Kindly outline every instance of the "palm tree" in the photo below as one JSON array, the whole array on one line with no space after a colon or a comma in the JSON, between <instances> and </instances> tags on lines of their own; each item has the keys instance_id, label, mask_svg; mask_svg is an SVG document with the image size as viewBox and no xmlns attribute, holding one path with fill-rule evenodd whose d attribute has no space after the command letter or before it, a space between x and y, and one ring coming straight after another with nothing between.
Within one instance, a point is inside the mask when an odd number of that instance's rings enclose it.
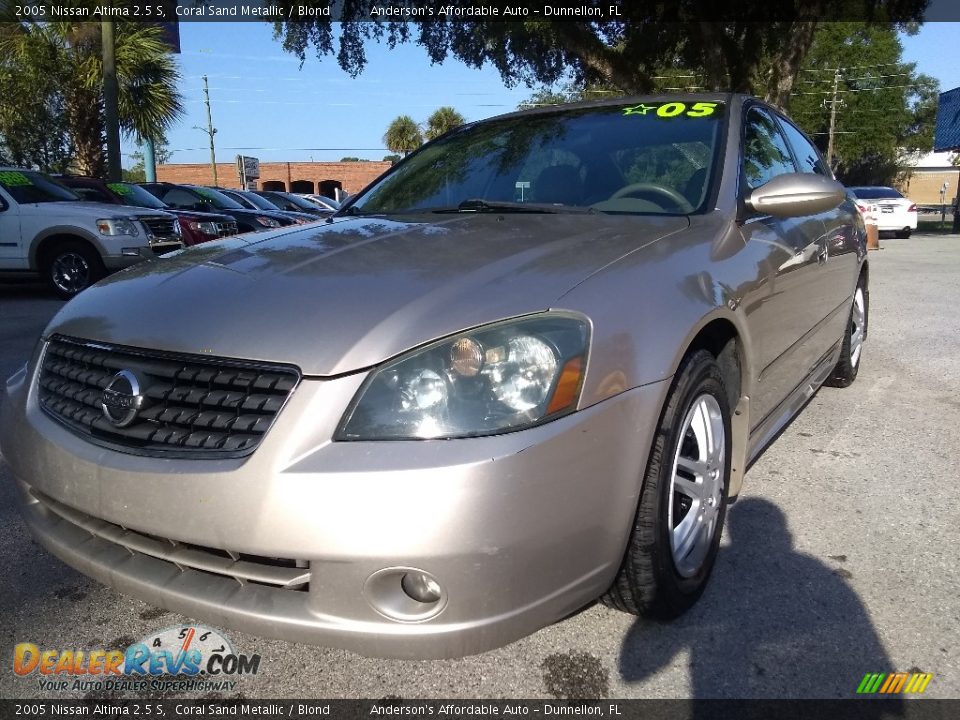
<instances>
[{"instance_id":1,"label":"palm tree","mask_svg":"<svg viewBox=\"0 0 960 720\"><path fill-rule=\"evenodd\" d=\"M444 106L439 108L431 114L427 120L426 127L424 135L427 140L432 140L459 126L463 125L466 121L464 117L452 107L448 106Z\"/></svg>"},{"instance_id":2,"label":"palm tree","mask_svg":"<svg viewBox=\"0 0 960 720\"><path fill-rule=\"evenodd\" d=\"M18 32L6 33L0 39L0 57L6 58L11 67L33 74L42 61L45 72L54 72L56 93L61 97L67 129L74 148L74 163L80 171L102 177L105 171L105 128L102 89L103 79L100 23L53 22L20 24ZM162 30L156 26L117 22L115 31L119 118L122 132L140 141L148 137L161 136L183 112L182 98L178 90L180 74L162 39Z\"/></svg>"},{"instance_id":3,"label":"palm tree","mask_svg":"<svg viewBox=\"0 0 960 720\"><path fill-rule=\"evenodd\" d=\"M419 127L413 119L405 114L394 119L388 127L383 139L384 144L392 152L405 155L419 147L424 141Z\"/></svg>"}]
</instances>

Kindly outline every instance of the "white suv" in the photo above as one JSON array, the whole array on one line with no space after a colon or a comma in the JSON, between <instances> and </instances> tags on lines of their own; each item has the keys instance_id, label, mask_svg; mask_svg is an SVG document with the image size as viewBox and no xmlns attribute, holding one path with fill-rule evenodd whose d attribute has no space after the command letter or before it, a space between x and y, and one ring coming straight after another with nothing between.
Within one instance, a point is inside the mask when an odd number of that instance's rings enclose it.
<instances>
[{"instance_id":1,"label":"white suv","mask_svg":"<svg viewBox=\"0 0 960 720\"><path fill-rule=\"evenodd\" d=\"M0 274L35 273L45 278L59 296L69 299L111 271L183 247L179 224L175 216L162 211L118 206L81 201L79 196L41 173L25 169L0 167Z\"/></svg>"},{"instance_id":2,"label":"white suv","mask_svg":"<svg viewBox=\"0 0 960 720\"><path fill-rule=\"evenodd\" d=\"M909 238L912 232L918 228L918 210L916 204L891 187L877 186L847 188L854 194L859 208L867 204L876 206L875 214L877 219L878 230L882 232L894 232L897 238Z\"/></svg>"}]
</instances>

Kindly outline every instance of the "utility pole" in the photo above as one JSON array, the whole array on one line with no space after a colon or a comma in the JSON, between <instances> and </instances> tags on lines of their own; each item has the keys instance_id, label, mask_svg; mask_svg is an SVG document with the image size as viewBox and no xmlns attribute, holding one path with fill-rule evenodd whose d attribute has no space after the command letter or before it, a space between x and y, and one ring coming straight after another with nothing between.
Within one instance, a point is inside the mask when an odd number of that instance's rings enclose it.
<instances>
[{"instance_id":1,"label":"utility pole","mask_svg":"<svg viewBox=\"0 0 960 720\"><path fill-rule=\"evenodd\" d=\"M107 164L108 180L112 182L118 182L122 180L120 153L120 142L118 100L118 85L116 72L115 51L114 21L101 21L104 111L107 151Z\"/></svg>"},{"instance_id":2,"label":"utility pole","mask_svg":"<svg viewBox=\"0 0 960 720\"><path fill-rule=\"evenodd\" d=\"M218 181L216 161L214 136L217 131L213 126L208 86L208 77L203 75L205 100L207 115L207 129L196 126L194 128L207 133L209 137L211 164L213 183L217 187Z\"/></svg>"},{"instance_id":3,"label":"utility pole","mask_svg":"<svg viewBox=\"0 0 960 720\"><path fill-rule=\"evenodd\" d=\"M836 112L838 104L843 102L837 100L838 90L838 86L841 73L841 68L837 68L834 75L832 100L830 102L831 107L830 112L827 158L832 170L836 166L835 156L835 138Z\"/></svg>"},{"instance_id":4,"label":"utility pole","mask_svg":"<svg viewBox=\"0 0 960 720\"><path fill-rule=\"evenodd\" d=\"M145 178L146 182L156 182L156 169L155 144L152 137L148 137L144 139L143 147L144 169Z\"/></svg>"}]
</instances>

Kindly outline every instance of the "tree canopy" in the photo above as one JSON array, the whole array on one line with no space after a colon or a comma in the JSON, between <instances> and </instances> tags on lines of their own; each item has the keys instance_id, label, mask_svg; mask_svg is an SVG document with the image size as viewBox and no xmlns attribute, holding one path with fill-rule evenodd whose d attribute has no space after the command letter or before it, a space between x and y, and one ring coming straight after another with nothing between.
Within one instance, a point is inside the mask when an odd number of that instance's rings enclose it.
<instances>
[{"instance_id":1,"label":"tree canopy","mask_svg":"<svg viewBox=\"0 0 960 720\"><path fill-rule=\"evenodd\" d=\"M0 103L0 144L15 163L49 169L64 169L68 164L86 173L103 176L105 169L105 125L102 93L103 75L100 23L47 22L43 23L4 23L0 29L0 97L30 98L28 103ZM182 99L178 89L180 75L162 38L162 30L155 26L117 22L115 33L120 128L127 134L139 140L149 136L161 136L182 113ZM33 137L38 129L52 134L51 140L45 142ZM16 117L24 106L23 120Z\"/></svg>"},{"instance_id":2,"label":"tree canopy","mask_svg":"<svg viewBox=\"0 0 960 720\"><path fill-rule=\"evenodd\" d=\"M939 88L935 79L915 72L915 64L902 62L902 46L895 27L848 22L827 24L820 27L802 69L792 100L791 115L825 152L828 144L830 111L835 75L837 80L837 107L835 133L836 172L841 179L852 185L891 184L907 155L931 151Z\"/></svg>"},{"instance_id":3,"label":"tree canopy","mask_svg":"<svg viewBox=\"0 0 960 720\"><path fill-rule=\"evenodd\" d=\"M464 117L452 107L448 106L443 106L434 111L427 119L423 133L425 139L430 140L434 139L457 127L461 126L466 122Z\"/></svg>"},{"instance_id":4,"label":"tree canopy","mask_svg":"<svg viewBox=\"0 0 960 720\"><path fill-rule=\"evenodd\" d=\"M319 58L335 54L339 65L354 77L363 71L367 61L364 46L367 41L385 42L391 47L411 41L423 47L432 61L439 64L451 56L475 68L491 63L508 86L524 83L531 86L569 81L579 87L603 86L626 94L654 91L665 71L683 69L696 72L702 79L704 89L752 92L784 108L788 104L795 80L819 23L858 16L879 21L919 21L930 0L809 0L773 3L768 0L674 0L670 2L619 2L620 17L606 21L532 20L517 23L498 20L415 20L411 22L369 22L376 0L342 0L340 34L336 36L330 19L275 23L275 33L285 49L304 61L311 50Z\"/></svg>"},{"instance_id":5,"label":"tree canopy","mask_svg":"<svg viewBox=\"0 0 960 720\"><path fill-rule=\"evenodd\" d=\"M423 142L423 136L417 123L409 115L401 115L392 121L383 137L384 144L391 152L404 155L418 148Z\"/></svg>"}]
</instances>

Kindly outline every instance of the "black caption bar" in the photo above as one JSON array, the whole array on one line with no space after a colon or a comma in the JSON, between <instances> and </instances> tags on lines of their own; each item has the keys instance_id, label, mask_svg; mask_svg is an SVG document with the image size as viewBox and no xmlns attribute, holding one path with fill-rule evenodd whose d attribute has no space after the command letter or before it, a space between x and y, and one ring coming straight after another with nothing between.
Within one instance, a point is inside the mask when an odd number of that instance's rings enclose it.
<instances>
[{"instance_id":1,"label":"black caption bar","mask_svg":"<svg viewBox=\"0 0 960 720\"><path fill-rule=\"evenodd\" d=\"M273 720L311 718L328 719L380 718L384 719L405 718L607 718L611 720L817 720L879 720L886 718L906 720L953 720L960 716L960 700L664 700L514 700L323 700L143 700L92 699L88 700L0 700L0 718L98 717L103 718L176 718L247 717Z\"/></svg>"},{"instance_id":2,"label":"black caption bar","mask_svg":"<svg viewBox=\"0 0 960 720\"><path fill-rule=\"evenodd\" d=\"M538 20L588 22L677 22L710 21L771 22L810 18L803 2L776 0L761 5L751 4L748 11L739 0L520 0L103 0L0 0L0 14L6 20L78 21L123 20L137 22L255 21L282 22L314 22L318 21L423 22L442 21L465 22L489 21L518 22ZM830 0L831 20L897 21L904 22L918 19L911 5L877 0ZM927 21L960 21L960 1L938 0L929 4L923 19Z\"/></svg>"}]
</instances>

